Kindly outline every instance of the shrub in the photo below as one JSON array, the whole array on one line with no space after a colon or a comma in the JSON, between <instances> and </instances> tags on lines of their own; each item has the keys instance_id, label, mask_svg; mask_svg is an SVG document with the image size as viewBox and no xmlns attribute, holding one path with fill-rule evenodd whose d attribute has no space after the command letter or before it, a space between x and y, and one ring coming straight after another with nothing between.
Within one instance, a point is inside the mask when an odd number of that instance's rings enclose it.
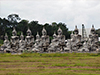
<instances>
[{"instance_id":1,"label":"shrub","mask_svg":"<svg viewBox=\"0 0 100 75\"><path fill-rule=\"evenodd\" d=\"M0 44L3 44L3 40L0 39Z\"/></svg>"}]
</instances>

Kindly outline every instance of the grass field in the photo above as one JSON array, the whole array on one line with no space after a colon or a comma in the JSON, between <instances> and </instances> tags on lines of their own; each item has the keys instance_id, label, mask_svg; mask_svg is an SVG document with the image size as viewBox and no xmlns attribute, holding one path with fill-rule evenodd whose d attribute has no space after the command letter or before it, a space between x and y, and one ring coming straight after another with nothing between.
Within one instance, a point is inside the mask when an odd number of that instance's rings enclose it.
<instances>
[{"instance_id":1,"label":"grass field","mask_svg":"<svg viewBox=\"0 0 100 75\"><path fill-rule=\"evenodd\" d=\"M0 54L0 75L100 75L100 53L96 54L82 53L49 53L51 54L46 53L42 54L38 53L28 53L19 55L4 54Z\"/></svg>"}]
</instances>

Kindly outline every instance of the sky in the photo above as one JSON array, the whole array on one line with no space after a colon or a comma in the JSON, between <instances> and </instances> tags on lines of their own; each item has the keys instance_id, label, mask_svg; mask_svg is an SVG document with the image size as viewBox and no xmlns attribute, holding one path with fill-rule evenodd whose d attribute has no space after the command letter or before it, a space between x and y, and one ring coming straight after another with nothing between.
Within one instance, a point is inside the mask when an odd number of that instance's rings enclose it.
<instances>
[{"instance_id":1,"label":"sky","mask_svg":"<svg viewBox=\"0 0 100 75\"><path fill-rule=\"evenodd\" d=\"M51 24L53 22L57 22L57 23L61 22L66 24L66 25L69 29L70 30L74 30L76 24L79 29L83 28L82 27L82 24L86 25L85 26L85 28L91 28L93 24L96 29L100 28L100 0L0 0L0 17L3 18L7 18L8 15L13 14L18 14L21 18L22 19L29 20L29 22L34 21L32 20L37 21L39 21L39 24L43 24L47 23Z\"/></svg>"}]
</instances>

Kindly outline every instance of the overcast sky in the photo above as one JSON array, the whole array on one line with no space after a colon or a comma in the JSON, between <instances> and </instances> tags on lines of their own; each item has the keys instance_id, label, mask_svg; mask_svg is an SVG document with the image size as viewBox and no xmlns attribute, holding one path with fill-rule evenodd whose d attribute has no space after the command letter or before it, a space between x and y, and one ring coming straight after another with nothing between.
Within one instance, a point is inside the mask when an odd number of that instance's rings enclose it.
<instances>
[{"instance_id":1,"label":"overcast sky","mask_svg":"<svg viewBox=\"0 0 100 75\"><path fill-rule=\"evenodd\" d=\"M91 28L91 25L94 24L96 29L100 28L100 0L0 0L0 17L5 18L10 14L17 14L22 18L20 19L25 19L30 21L35 20L35 21L39 21L40 24L44 24L47 23L51 24L53 22L57 22L57 23L61 22L65 23L70 30L74 30L75 25L77 25L80 30L82 24L86 25L85 26L85 28Z\"/></svg>"}]
</instances>

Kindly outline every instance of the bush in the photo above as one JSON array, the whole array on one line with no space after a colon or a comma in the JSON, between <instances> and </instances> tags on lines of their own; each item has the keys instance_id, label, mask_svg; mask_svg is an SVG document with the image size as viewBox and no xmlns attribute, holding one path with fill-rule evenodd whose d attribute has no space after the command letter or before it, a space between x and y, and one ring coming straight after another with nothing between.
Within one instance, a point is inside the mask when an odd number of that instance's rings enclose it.
<instances>
[{"instance_id":1,"label":"bush","mask_svg":"<svg viewBox=\"0 0 100 75\"><path fill-rule=\"evenodd\" d=\"M0 39L0 44L3 44L3 40Z\"/></svg>"},{"instance_id":2,"label":"bush","mask_svg":"<svg viewBox=\"0 0 100 75\"><path fill-rule=\"evenodd\" d=\"M3 40L0 39L0 47L3 43Z\"/></svg>"}]
</instances>

